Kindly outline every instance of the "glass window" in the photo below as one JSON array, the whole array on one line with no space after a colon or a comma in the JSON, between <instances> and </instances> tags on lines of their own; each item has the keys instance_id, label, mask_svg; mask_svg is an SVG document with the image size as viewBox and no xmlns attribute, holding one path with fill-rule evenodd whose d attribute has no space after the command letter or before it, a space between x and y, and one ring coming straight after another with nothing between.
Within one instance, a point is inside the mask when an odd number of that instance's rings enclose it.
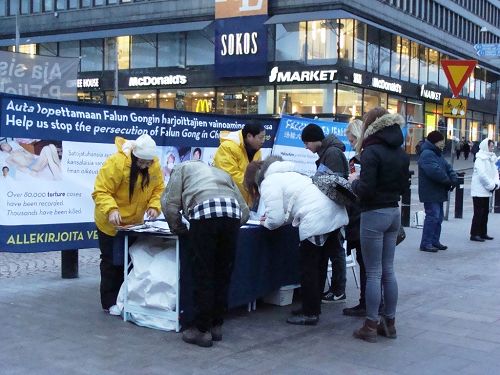
<instances>
[{"instance_id":1,"label":"glass window","mask_svg":"<svg viewBox=\"0 0 500 375\"><path fill-rule=\"evenodd\" d=\"M43 9L45 12L49 12L54 10L53 0L44 0L43 5Z\"/></svg>"},{"instance_id":2,"label":"glass window","mask_svg":"<svg viewBox=\"0 0 500 375\"><path fill-rule=\"evenodd\" d=\"M119 92L120 100L124 99L129 107L148 108L157 108L157 103L156 90L140 90L136 91L123 91ZM106 100L107 104L113 104L114 92L110 91L111 92L106 92Z\"/></svg>"},{"instance_id":3,"label":"glass window","mask_svg":"<svg viewBox=\"0 0 500 375\"><path fill-rule=\"evenodd\" d=\"M39 50L38 53L39 55L50 56L57 56L57 42L51 42L49 43L42 43L38 45Z\"/></svg>"},{"instance_id":4,"label":"glass window","mask_svg":"<svg viewBox=\"0 0 500 375\"><path fill-rule=\"evenodd\" d=\"M366 89L364 90L363 105L363 114L367 113L367 112L376 107L382 107L387 108L387 94L385 93L373 90Z\"/></svg>"},{"instance_id":5,"label":"glass window","mask_svg":"<svg viewBox=\"0 0 500 375\"><path fill-rule=\"evenodd\" d=\"M352 66L354 53L353 54L354 44L354 19L342 19L340 27L339 53L339 58L345 65Z\"/></svg>"},{"instance_id":6,"label":"glass window","mask_svg":"<svg viewBox=\"0 0 500 375\"><path fill-rule=\"evenodd\" d=\"M367 36L367 25L358 21L355 21L354 50L354 68L365 70L366 68L366 60L367 54L366 50Z\"/></svg>"},{"instance_id":7,"label":"glass window","mask_svg":"<svg viewBox=\"0 0 500 375\"><path fill-rule=\"evenodd\" d=\"M32 0L32 12L35 13L40 13L42 9L42 6L41 1L43 0ZM1 0L0 3L1 5Z\"/></svg>"},{"instance_id":8,"label":"glass window","mask_svg":"<svg viewBox=\"0 0 500 375\"><path fill-rule=\"evenodd\" d=\"M180 67L185 67L185 34L181 33L163 33L158 35L158 66L163 67L171 66Z\"/></svg>"},{"instance_id":9,"label":"glass window","mask_svg":"<svg viewBox=\"0 0 500 375\"><path fill-rule=\"evenodd\" d=\"M105 4L105 0L94 0L94 5L97 6L101 6Z\"/></svg>"},{"instance_id":10,"label":"glass window","mask_svg":"<svg viewBox=\"0 0 500 375\"><path fill-rule=\"evenodd\" d=\"M379 30L369 25L367 27L367 39L368 43L367 52L367 71L375 73L378 73L379 59L379 48L378 44L379 42Z\"/></svg>"},{"instance_id":11,"label":"glass window","mask_svg":"<svg viewBox=\"0 0 500 375\"><path fill-rule=\"evenodd\" d=\"M247 114L257 114L259 106L259 93L258 88L244 87L233 87L229 88L220 88L217 97L217 113L221 113L230 115Z\"/></svg>"},{"instance_id":12,"label":"glass window","mask_svg":"<svg viewBox=\"0 0 500 375\"><path fill-rule=\"evenodd\" d=\"M323 107L325 94L325 90L321 88L311 88L311 86L291 85L287 86L278 86L277 91L277 106L276 113L282 114L285 113L314 114L319 113L323 113Z\"/></svg>"},{"instance_id":13,"label":"glass window","mask_svg":"<svg viewBox=\"0 0 500 375\"><path fill-rule=\"evenodd\" d=\"M82 55L81 64L81 71L102 71L103 65L103 39L91 39L89 40L81 40L81 57Z\"/></svg>"},{"instance_id":14,"label":"glass window","mask_svg":"<svg viewBox=\"0 0 500 375\"><path fill-rule=\"evenodd\" d=\"M312 21L307 23L307 58L309 63L314 63L315 61L322 64L327 63L335 63L337 60L337 31L338 25L337 20L323 20L319 21Z\"/></svg>"},{"instance_id":15,"label":"glass window","mask_svg":"<svg viewBox=\"0 0 500 375\"><path fill-rule=\"evenodd\" d=\"M80 0L69 0L68 3L68 9L77 9L78 7L78 1Z\"/></svg>"},{"instance_id":16,"label":"glass window","mask_svg":"<svg viewBox=\"0 0 500 375\"><path fill-rule=\"evenodd\" d=\"M156 67L156 34L149 34L147 35L135 35L131 36L131 68L139 68Z\"/></svg>"},{"instance_id":17,"label":"glass window","mask_svg":"<svg viewBox=\"0 0 500 375\"><path fill-rule=\"evenodd\" d=\"M389 95L388 103L387 108L390 113L397 113L406 118L406 107L405 98L403 97Z\"/></svg>"},{"instance_id":18,"label":"glass window","mask_svg":"<svg viewBox=\"0 0 500 375\"><path fill-rule=\"evenodd\" d=\"M475 81L476 81L475 78L476 69L474 69L469 78L469 83L468 87L469 89L468 96L471 98L475 98L475 88L476 90Z\"/></svg>"},{"instance_id":19,"label":"glass window","mask_svg":"<svg viewBox=\"0 0 500 375\"><path fill-rule=\"evenodd\" d=\"M414 83L418 83L418 64L419 66L418 59L418 44L414 42L411 42L410 49L410 82Z\"/></svg>"},{"instance_id":20,"label":"glass window","mask_svg":"<svg viewBox=\"0 0 500 375\"><path fill-rule=\"evenodd\" d=\"M0 0L0 16L4 16L8 15L6 13L6 0Z\"/></svg>"},{"instance_id":21,"label":"glass window","mask_svg":"<svg viewBox=\"0 0 500 375\"><path fill-rule=\"evenodd\" d=\"M337 109L336 113L342 115L348 115L352 118L362 116L362 89L355 87L339 84L337 92Z\"/></svg>"},{"instance_id":22,"label":"glass window","mask_svg":"<svg viewBox=\"0 0 500 375\"><path fill-rule=\"evenodd\" d=\"M401 44L401 51L400 49L401 57L401 80L406 81L410 80L409 79L409 75L410 57L410 42L409 40L404 38L400 38Z\"/></svg>"},{"instance_id":23,"label":"glass window","mask_svg":"<svg viewBox=\"0 0 500 375\"><path fill-rule=\"evenodd\" d=\"M406 111L407 109L407 118L406 116L407 122L409 122L423 124L423 102L409 100L408 99Z\"/></svg>"},{"instance_id":24,"label":"glass window","mask_svg":"<svg viewBox=\"0 0 500 375\"><path fill-rule=\"evenodd\" d=\"M429 84L438 85L438 78L439 58L439 52L433 49L428 49L428 82Z\"/></svg>"},{"instance_id":25,"label":"glass window","mask_svg":"<svg viewBox=\"0 0 500 375\"><path fill-rule=\"evenodd\" d=\"M20 45L19 48L19 52L22 53L33 55L36 55L36 44L26 44L24 45Z\"/></svg>"},{"instance_id":26,"label":"glass window","mask_svg":"<svg viewBox=\"0 0 500 375\"><path fill-rule=\"evenodd\" d=\"M304 52L306 32L306 22L302 22L298 23L276 24L276 61L296 61L304 59Z\"/></svg>"},{"instance_id":27,"label":"glass window","mask_svg":"<svg viewBox=\"0 0 500 375\"><path fill-rule=\"evenodd\" d=\"M30 12L30 0L20 0L20 14L29 14Z\"/></svg>"},{"instance_id":28,"label":"glass window","mask_svg":"<svg viewBox=\"0 0 500 375\"><path fill-rule=\"evenodd\" d=\"M81 0L81 7L84 8L90 7L92 5L92 1L90 0Z\"/></svg>"},{"instance_id":29,"label":"glass window","mask_svg":"<svg viewBox=\"0 0 500 375\"><path fill-rule=\"evenodd\" d=\"M446 75L442 67L442 65L440 62L439 69L439 87L445 89L449 88L448 87L448 83ZM444 60L449 59L449 57L445 55L441 54L440 55L440 61Z\"/></svg>"},{"instance_id":30,"label":"glass window","mask_svg":"<svg viewBox=\"0 0 500 375\"><path fill-rule=\"evenodd\" d=\"M69 41L65 42L59 42L59 56L64 57L79 57L80 55L79 45L79 41Z\"/></svg>"},{"instance_id":31,"label":"glass window","mask_svg":"<svg viewBox=\"0 0 500 375\"><path fill-rule=\"evenodd\" d=\"M390 76L390 67L391 45L391 34L385 31L380 30L380 40L379 63L379 74L386 76Z\"/></svg>"},{"instance_id":32,"label":"glass window","mask_svg":"<svg viewBox=\"0 0 500 375\"><path fill-rule=\"evenodd\" d=\"M56 10L65 10L66 8L66 4L67 4L66 0L56 0Z\"/></svg>"},{"instance_id":33,"label":"glass window","mask_svg":"<svg viewBox=\"0 0 500 375\"><path fill-rule=\"evenodd\" d=\"M118 46L118 65L119 69L129 69L130 65L130 36L122 36L116 38Z\"/></svg>"},{"instance_id":34,"label":"glass window","mask_svg":"<svg viewBox=\"0 0 500 375\"><path fill-rule=\"evenodd\" d=\"M214 64L214 46L213 35L210 39L205 33L198 31L192 31L187 33L187 65L193 66L194 65L207 65Z\"/></svg>"},{"instance_id":35,"label":"glass window","mask_svg":"<svg viewBox=\"0 0 500 375\"><path fill-rule=\"evenodd\" d=\"M185 89L187 90L180 89L160 90L159 103L160 108L173 109L194 112L210 113L215 111L215 92L213 88L196 88L194 89Z\"/></svg>"},{"instance_id":36,"label":"glass window","mask_svg":"<svg viewBox=\"0 0 500 375\"><path fill-rule=\"evenodd\" d=\"M429 82L427 81L428 75L427 63L428 61L427 57L428 49L424 46L420 45L419 48L419 84L426 84Z\"/></svg>"},{"instance_id":37,"label":"glass window","mask_svg":"<svg viewBox=\"0 0 500 375\"><path fill-rule=\"evenodd\" d=\"M400 36L392 35L391 59L391 77L398 79L400 78L400 71L401 65L400 67L401 49L401 38Z\"/></svg>"}]
</instances>

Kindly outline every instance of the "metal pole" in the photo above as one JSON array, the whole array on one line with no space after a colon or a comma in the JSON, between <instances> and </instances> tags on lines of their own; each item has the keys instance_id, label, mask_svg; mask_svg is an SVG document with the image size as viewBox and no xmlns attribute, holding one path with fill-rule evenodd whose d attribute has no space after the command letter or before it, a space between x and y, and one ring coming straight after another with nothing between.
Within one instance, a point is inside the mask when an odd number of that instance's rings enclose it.
<instances>
[{"instance_id":1,"label":"metal pole","mask_svg":"<svg viewBox=\"0 0 500 375\"><path fill-rule=\"evenodd\" d=\"M119 57L118 48L118 40L119 39L115 38L115 62L114 81L114 90L115 104L119 106L119 94L118 75L118 61Z\"/></svg>"},{"instance_id":2,"label":"metal pole","mask_svg":"<svg viewBox=\"0 0 500 375\"><path fill-rule=\"evenodd\" d=\"M457 174L459 183L455 190L455 218L463 218L463 210L464 188L464 177L465 173L463 172L458 172Z\"/></svg>"},{"instance_id":3,"label":"metal pole","mask_svg":"<svg viewBox=\"0 0 500 375\"><path fill-rule=\"evenodd\" d=\"M455 155L455 139L454 141L455 135L455 124L457 120L455 118L454 121L454 125L452 130L451 155L451 159L450 161L451 167L453 170ZM446 206L444 216L444 220L448 220L449 216L449 210L450 204L451 192L448 192L448 199L446 203Z\"/></svg>"},{"instance_id":4,"label":"metal pole","mask_svg":"<svg viewBox=\"0 0 500 375\"><path fill-rule=\"evenodd\" d=\"M19 7L19 1L21 0L17 0L15 4L16 8L15 17L15 46L16 50L15 52L19 53L20 38L19 23L18 19Z\"/></svg>"}]
</instances>

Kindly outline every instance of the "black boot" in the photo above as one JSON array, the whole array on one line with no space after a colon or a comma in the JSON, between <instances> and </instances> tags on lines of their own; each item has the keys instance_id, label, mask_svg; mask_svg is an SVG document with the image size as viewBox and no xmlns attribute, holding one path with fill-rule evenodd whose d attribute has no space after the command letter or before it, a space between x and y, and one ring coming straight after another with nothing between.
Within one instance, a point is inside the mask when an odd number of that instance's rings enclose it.
<instances>
[{"instance_id":1,"label":"black boot","mask_svg":"<svg viewBox=\"0 0 500 375\"><path fill-rule=\"evenodd\" d=\"M359 304L353 307L343 309L343 314L347 316L351 316L362 317L366 316L366 309L365 305Z\"/></svg>"}]
</instances>

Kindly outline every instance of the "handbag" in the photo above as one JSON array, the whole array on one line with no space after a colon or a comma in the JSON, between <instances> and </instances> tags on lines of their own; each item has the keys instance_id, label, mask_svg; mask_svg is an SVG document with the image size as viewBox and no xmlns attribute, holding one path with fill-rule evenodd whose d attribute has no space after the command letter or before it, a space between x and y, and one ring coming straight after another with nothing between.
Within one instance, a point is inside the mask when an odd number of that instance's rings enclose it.
<instances>
[{"instance_id":1,"label":"handbag","mask_svg":"<svg viewBox=\"0 0 500 375\"><path fill-rule=\"evenodd\" d=\"M317 174L312 177L313 184L317 186L319 190L329 198L336 203L341 205L346 206L356 201L357 197L352 190L350 183L344 178L335 174Z\"/></svg>"},{"instance_id":2,"label":"handbag","mask_svg":"<svg viewBox=\"0 0 500 375\"><path fill-rule=\"evenodd\" d=\"M406 236L406 234L403 226L400 226L396 241L396 246L398 245L405 240Z\"/></svg>"}]
</instances>

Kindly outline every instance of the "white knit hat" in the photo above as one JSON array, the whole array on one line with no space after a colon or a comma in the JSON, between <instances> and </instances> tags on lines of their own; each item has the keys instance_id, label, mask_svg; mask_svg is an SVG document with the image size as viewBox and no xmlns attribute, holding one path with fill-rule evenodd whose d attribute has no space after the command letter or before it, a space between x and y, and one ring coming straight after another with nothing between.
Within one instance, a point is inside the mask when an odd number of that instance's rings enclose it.
<instances>
[{"instance_id":1,"label":"white knit hat","mask_svg":"<svg viewBox=\"0 0 500 375\"><path fill-rule=\"evenodd\" d=\"M145 160L153 160L157 156L156 143L148 134L144 134L136 139L135 144L132 148L132 152L137 158Z\"/></svg>"}]
</instances>

